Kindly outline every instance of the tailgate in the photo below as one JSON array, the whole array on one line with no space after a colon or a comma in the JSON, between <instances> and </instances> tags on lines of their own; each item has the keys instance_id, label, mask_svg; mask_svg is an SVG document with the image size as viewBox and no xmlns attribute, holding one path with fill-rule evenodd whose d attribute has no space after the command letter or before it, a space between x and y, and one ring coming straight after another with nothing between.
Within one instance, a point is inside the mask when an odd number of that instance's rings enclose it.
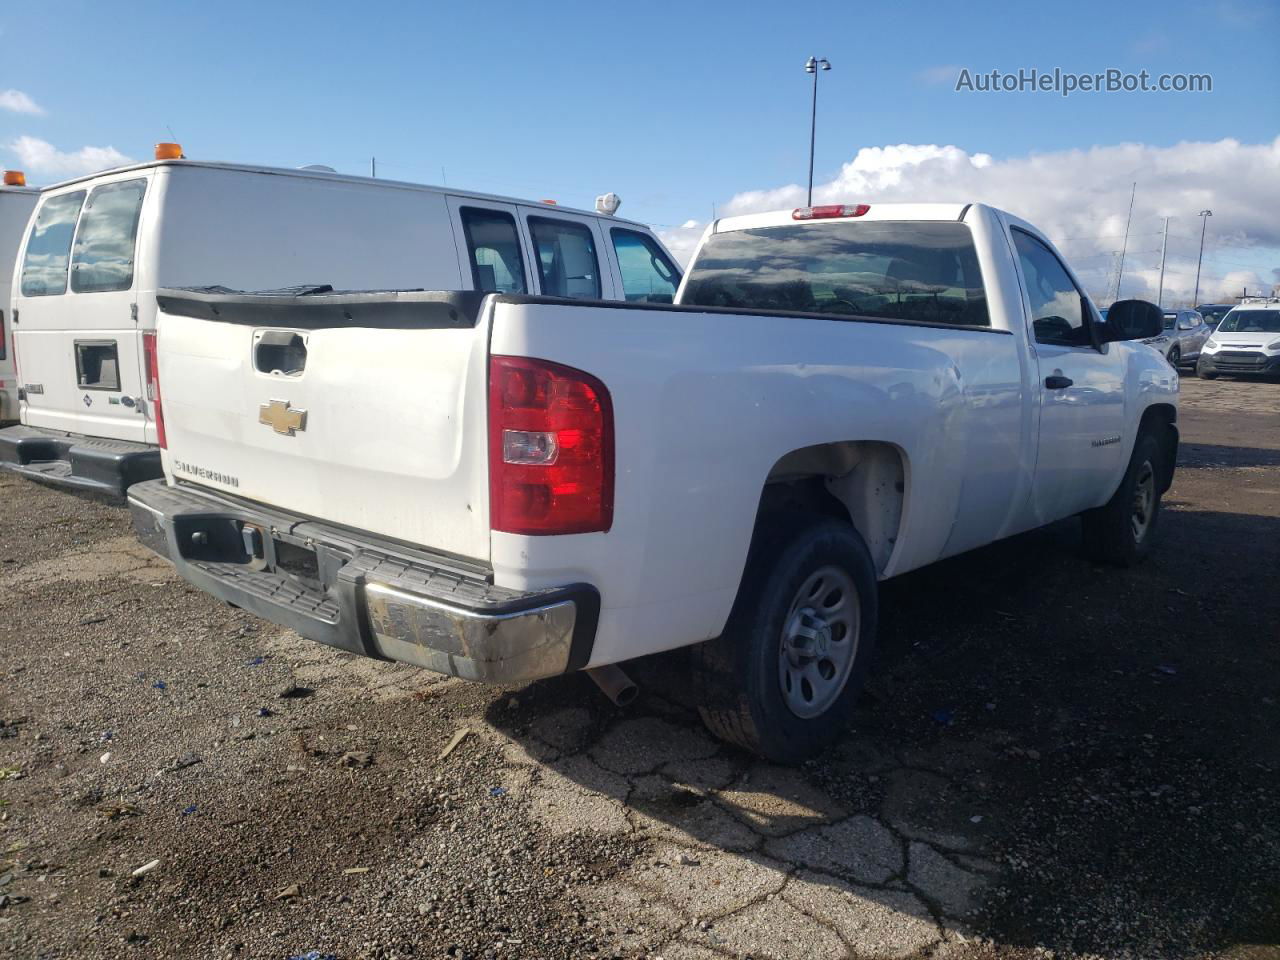
<instances>
[{"instance_id":1,"label":"tailgate","mask_svg":"<svg viewBox=\"0 0 1280 960\"><path fill-rule=\"evenodd\" d=\"M160 292L158 331L160 385L167 442L165 465L170 477L229 492L296 513L469 558L489 559L489 532L487 484L487 327L477 294L405 292L323 295L252 295L165 290Z\"/></svg>"}]
</instances>

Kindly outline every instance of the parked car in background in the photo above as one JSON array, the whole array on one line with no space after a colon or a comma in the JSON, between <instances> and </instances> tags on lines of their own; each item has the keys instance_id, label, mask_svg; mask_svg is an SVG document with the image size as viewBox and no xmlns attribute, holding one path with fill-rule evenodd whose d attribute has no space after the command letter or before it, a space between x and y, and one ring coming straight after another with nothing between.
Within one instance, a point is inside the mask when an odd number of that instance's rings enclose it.
<instances>
[{"instance_id":1,"label":"parked car in background","mask_svg":"<svg viewBox=\"0 0 1280 960\"><path fill-rule=\"evenodd\" d=\"M1236 304L1203 304L1194 309L1201 314L1211 334L1223 317L1233 308Z\"/></svg>"},{"instance_id":2,"label":"parked car in background","mask_svg":"<svg viewBox=\"0 0 1280 960\"><path fill-rule=\"evenodd\" d=\"M1227 313L1207 342L1197 364L1196 371L1201 378L1213 379L1222 374L1280 374L1280 298L1246 298Z\"/></svg>"},{"instance_id":3,"label":"parked car in background","mask_svg":"<svg viewBox=\"0 0 1280 960\"><path fill-rule=\"evenodd\" d=\"M0 424L18 420L18 388L15 350L11 334L12 313L10 307L13 273L17 252L40 191L25 186L25 177L18 171L5 171L0 189Z\"/></svg>"},{"instance_id":4,"label":"parked car in background","mask_svg":"<svg viewBox=\"0 0 1280 960\"><path fill-rule=\"evenodd\" d=\"M1162 350L1170 364L1176 368L1185 364L1194 364L1210 332L1198 312L1187 308L1163 312L1164 341L1153 344Z\"/></svg>"},{"instance_id":5,"label":"parked car in background","mask_svg":"<svg viewBox=\"0 0 1280 960\"><path fill-rule=\"evenodd\" d=\"M156 288L217 284L244 289L327 283L346 288L423 288L669 303L681 278L674 261L647 227L610 216L617 204L602 196L607 213L385 180L340 175L326 168L281 169L186 160L177 145L161 145L156 160L70 180L44 190L22 252L20 282L14 286L14 334L22 363L21 424L0 431L0 466L52 482L121 496L132 482L162 476L158 444L163 441L155 397L147 393L146 378L155 361Z\"/></svg>"},{"instance_id":6,"label":"parked car in background","mask_svg":"<svg viewBox=\"0 0 1280 960\"><path fill-rule=\"evenodd\" d=\"M157 362L148 367L167 479L134 484L127 495L139 537L199 588L322 643L480 681L514 683L586 668L615 697L629 687L616 663L694 643L694 683L706 723L717 735L777 761L796 762L819 751L845 727L875 647L879 581L1067 516L1081 515L1090 556L1129 565L1149 553L1176 460L1178 374L1137 340L1159 333L1160 309L1137 300L1114 304L1103 325L1083 287L1040 230L983 203L809 206L715 222L704 235L674 304L605 302L598 286L589 300L453 291L280 295L173 289L158 291ZM608 243L575 257L574 276L605 274ZM491 258L475 231L459 247L472 272ZM565 254L540 244L532 230L539 270L552 270Z\"/></svg>"}]
</instances>

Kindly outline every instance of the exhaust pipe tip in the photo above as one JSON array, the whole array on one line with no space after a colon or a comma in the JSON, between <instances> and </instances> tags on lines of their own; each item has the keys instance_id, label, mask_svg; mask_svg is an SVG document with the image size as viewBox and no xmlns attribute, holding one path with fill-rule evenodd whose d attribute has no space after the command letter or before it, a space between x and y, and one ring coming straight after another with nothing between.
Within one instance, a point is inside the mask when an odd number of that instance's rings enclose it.
<instances>
[{"instance_id":1,"label":"exhaust pipe tip","mask_svg":"<svg viewBox=\"0 0 1280 960\"><path fill-rule=\"evenodd\" d=\"M639 688L619 666L612 664L589 669L585 672L615 705L621 707L627 707L636 700L639 694Z\"/></svg>"}]
</instances>

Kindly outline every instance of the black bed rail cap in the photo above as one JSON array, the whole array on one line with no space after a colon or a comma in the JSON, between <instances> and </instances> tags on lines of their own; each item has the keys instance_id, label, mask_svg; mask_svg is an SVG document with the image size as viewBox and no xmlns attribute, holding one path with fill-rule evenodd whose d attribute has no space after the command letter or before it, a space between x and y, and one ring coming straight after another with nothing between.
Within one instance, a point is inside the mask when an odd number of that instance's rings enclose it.
<instances>
[{"instance_id":1,"label":"black bed rail cap","mask_svg":"<svg viewBox=\"0 0 1280 960\"><path fill-rule=\"evenodd\" d=\"M476 326L485 294L477 291L432 291L420 289L336 290L325 284L308 284L270 290L244 291L218 286L159 288L156 295L159 308L167 314L228 323L308 329L343 327L420 328L463 328Z\"/></svg>"}]
</instances>

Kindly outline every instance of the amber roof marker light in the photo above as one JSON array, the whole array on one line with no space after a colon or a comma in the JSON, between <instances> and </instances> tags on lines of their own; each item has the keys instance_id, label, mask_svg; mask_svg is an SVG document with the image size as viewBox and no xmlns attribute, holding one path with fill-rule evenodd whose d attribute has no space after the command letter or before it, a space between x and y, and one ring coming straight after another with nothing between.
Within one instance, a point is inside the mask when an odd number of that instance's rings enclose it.
<instances>
[{"instance_id":1,"label":"amber roof marker light","mask_svg":"<svg viewBox=\"0 0 1280 960\"><path fill-rule=\"evenodd\" d=\"M154 157L157 160L185 159L185 155L180 144L173 142L163 142L155 144Z\"/></svg>"},{"instance_id":2,"label":"amber roof marker light","mask_svg":"<svg viewBox=\"0 0 1280 960\"><path fill-rule=\"evenodd\" d=\"M3 185L8 186L16 186L21 187L26 185L25 172L16 170L5 170L3 174Z\"/></svg>"}]
</instances>

